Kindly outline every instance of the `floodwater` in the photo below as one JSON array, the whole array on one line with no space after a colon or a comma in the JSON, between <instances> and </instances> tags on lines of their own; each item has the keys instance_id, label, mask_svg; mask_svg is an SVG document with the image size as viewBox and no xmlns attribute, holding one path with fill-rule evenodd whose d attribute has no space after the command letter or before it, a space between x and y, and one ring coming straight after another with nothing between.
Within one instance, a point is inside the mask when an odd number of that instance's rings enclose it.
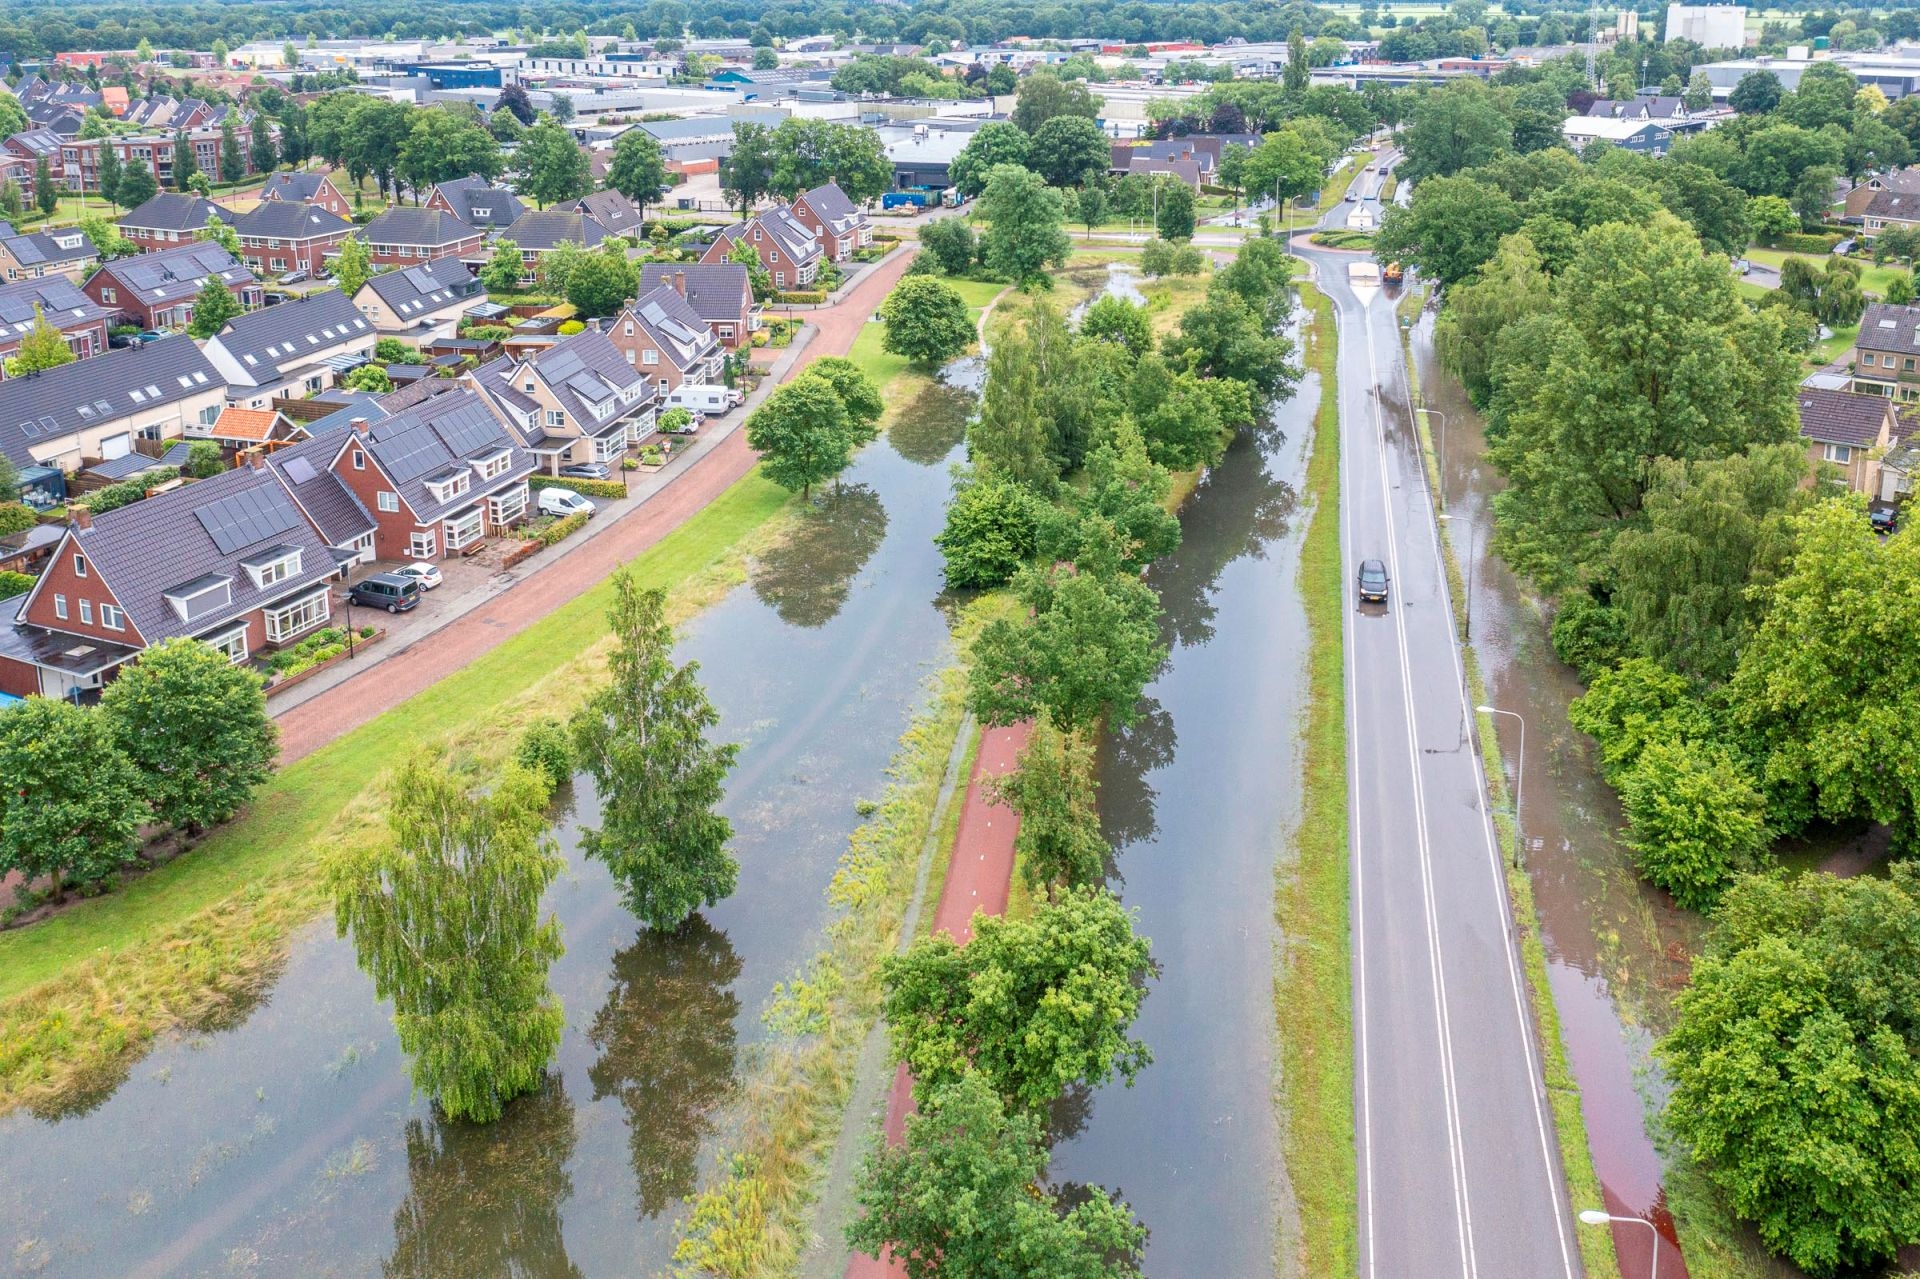
<instances>
[{"instance_id":1,"label":"floodwater","mask_svg":"<svg viewBox=\"0 0 1920 1279\"><path fill-rule=\"evenodd\" d=\"M1573 1072L1578 1079L1592 1154L1610 1213L1656 1220L1663 1232L1659 1273L1684 1277L1662 1195L1663 1164L1649 1125L1666 1098L1667 1079L1651 1055L1652 1043L1672 1025L1672 996L1684 986L1704 921L1637 877L1629 852L1615 835L1622 821L1616 799L1599 775L1586 739L1567 722L1566 705L1582 691L1577 676L1554 655L1541 613L1505 565L1487 550L1491 525L1489 499L1504 483L1485 461L1481 424L1459 383L1441 370L1431 351L1431 312L1415 327L1413 345L1426 402L1445 415L1445 484L1463 570L1471 555L1470 628L1492 705L1519 713L1526 720L1525 789L1521 797L1526 854L1548 959L1548 972ZM1649 1231L1632 1224L1615 1227L1623 1274L1644 1273L1652 1251ZM1519 754L1512 724L1501 721L1501 747L1510 764Z\"/></svg>"},{"instance_id":2,"label":"floodwater","mask_svg":"<svg viewBox=\"0 0 1920 1279\"><path fill-rule=\"evenodd\" d=\"M825 916L824 890L865 798L878 797L896 740L949 651L936 534L960 437L950 422L866 449L789 545L751 566L748 583L695 620L682 637L679 656L694 658L721 716L719 736L743 744L724 802L741 868L738 892L675 936L645 934L622 908L606 870L577 852L578 822L593 822L594 798L583 780L555 828L568 865L543 904L561 920L567 951L551 974L568 1020L547 1091L517 1100L490 1129L444 1122L410 1091L389 1014L326 921L302 931L273 987L221 1030L162 1043L108 1093L76 1100L62 1115L0 1120L0 1251L10 1269L44 1275L621 1276L659 1272L667 1264L684 1199L712 1174L738 1081L750 1066L767 995L814 951Z\"/></svg>"},{"instance_id":3,"label":"floodwater","mask_svg":"<svg viewBox=\"0 0 1920 1279\"><path fill-rule=\"evenodd\" d=\"M1277 1230L1292 1206L1287 1202L1273 1100L1273 873L1297 814L1296 746L1304 693L1305 620L1296 585L1299 530L1293 517L1319 388L1311 374L1261 433L1243 433L1184 506L1182 546L1149 569L1148 580L1160 593L1170 658L1147 692L1147 712L1133 728L1112 735L1101 752L1099 801L1105 832L1117 851L1110 886L1133 908L1159 968L1133 1032L1153 1048L1154 1060L1130 1088L1118 1083L1070 1099L1055 1116L1054 1180L1103 1184L1128 1201L1149 1230L1145 1273L1159 1278L1271 1274Z\"/></svg>"}]
</instances>

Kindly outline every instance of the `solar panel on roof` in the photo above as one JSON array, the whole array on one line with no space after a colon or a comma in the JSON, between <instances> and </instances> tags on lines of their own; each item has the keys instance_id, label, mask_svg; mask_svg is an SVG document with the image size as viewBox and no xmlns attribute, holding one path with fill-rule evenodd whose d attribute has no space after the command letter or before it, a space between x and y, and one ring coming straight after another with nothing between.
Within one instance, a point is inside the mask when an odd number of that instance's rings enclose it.
<instances>
[{"instance_id":1,"label":"solar panel on roof","mask_svg":"<svg viewBox=\"0 0 1920 1279\"><path fill-rule=\"evenodd\" d=\"M217 500L195 511L195 515L222 554L227 555L299 527L300 517L291 504L277 496L277 490L257 486Z\"/></svg>"},{"instance_id":2,"label":"solar panel on roof","mask_svg":"<svg viewBox=\"0 0 1920 1279\"><path fill-rule=\"evenodd\" d=\"M297 457L286 464L286 472L289 479L296 485L304 484L318 478L318 473L310 461L304 457Z\"/></svg>"},{"instance_id":3,"label":"solar panel on roof","mask_svg":"<svg viewBox=\"0 0 1920 1279\"><path fill-rule=\"evenodd\" d=\"M386 439L381 461L397 483L404 483L418 478L446 461L445 449L433 432L421 423L413 423Z\"/></svg>"}]
</instances>

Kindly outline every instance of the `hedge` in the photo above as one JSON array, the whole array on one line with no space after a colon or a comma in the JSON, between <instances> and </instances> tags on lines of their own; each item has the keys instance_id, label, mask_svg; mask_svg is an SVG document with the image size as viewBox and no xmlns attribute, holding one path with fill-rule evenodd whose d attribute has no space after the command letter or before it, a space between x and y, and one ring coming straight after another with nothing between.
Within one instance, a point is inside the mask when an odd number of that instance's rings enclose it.
<instances>
[{"instance_id":1,"label":"hedge","mask_svg":"<svg viewBox=\"0 0 1920 1279\"><path fill-rule=\"evenodd\" d=\"M613 499L623 498L628 495L625 486L617 481L535 475L528 479L530 489L556 488L569 490L586 496Z\"/></svg>"},{"instance_id":2,"label":"hedge","mask_svg":"<svg viewBox=\"0 0 1920 1279\"><path fill-rule=\"evenodd\" d=\"M178 469L170 467L159 467L128 480L106 486L91 493L74 504L83 506L94 515L100 515L146 498L148 490L178 477Z\"/></svg>"},{"instance_id":3,"label":"hedge","mask_svg":"<svg viewBox=\"0 0 1920 1279\"><path fill-rule=\"evenodd\" d=\"M1786 252L1827 254L1843 237L1836 233L1790 233L1777 238L1777 246Z\"/></svg>"},{"instance_id":4,"label":"hedge","mask_svg":"<svg viewBox=\"0 0 1920 1279\"><path fill-rule=\"evenodd\" d=\"M778 292L775 296L775 302L786 304L823 304L826 300L826 293L816 291L798 291L796 292Z\"/></svg>"},{"instance_id":5,"label":"hedge","mask_svg":"<svg viewBox=\"0 0 1920 1279\"><path fill-rule=\"evenodd\" d=\"M535 540L541 547L550 547L584 526L589 516L583 511L558 520L541 531Z\"/></svg>"},{"instance_id":6,"label":"hedge","mask_svg":"<svg viewBox=\"0 0 1920 1279\"><path fill-rule=\"evenodd\" d=\"M0 571L0 599L5 599L22 594L31 589L37 579L31 575L12 571Z\"/></svg>"}]
</instances>

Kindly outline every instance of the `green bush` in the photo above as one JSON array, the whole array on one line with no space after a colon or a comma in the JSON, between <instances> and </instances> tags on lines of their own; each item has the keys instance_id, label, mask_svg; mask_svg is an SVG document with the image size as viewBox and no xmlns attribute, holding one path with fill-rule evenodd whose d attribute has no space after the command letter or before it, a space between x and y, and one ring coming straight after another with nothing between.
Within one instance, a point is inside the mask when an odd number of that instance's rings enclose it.
<instances>
[{"instance_id":1,"label":"green bush","mask_svg":"<svg viewBox=\"0 0 1920 1279\"><path fill-rule=\"evenodd\" d=\"M32 575L11 571L0 571L0 600L20 595L31 589L37 579Z\"/></svg>"},{"instance_id":2,"label":"green bush","mask_svg":"<svg viewBox=\"0 0 1920 1279\"><path fill-rule=\"evenodd\" d=\"M540 546L547 547L556 544L586 524L588 516L584 511L556 521L541 531L536 540Z\"/></svg>"},{"instance_id":3,"label":"green bush","mask_svg":"<svg viewBox=\"0 0 1920 1279\"><path fill-rule=\"evenodd\" d=\"M823 304L826 299L826 293L817 291L776 292L775 300L782 303L795 305L810 304Z\"/></svg>"},{"instance_id":4,"label":"green bush","mask_svg":"<svg viewBox=\"0 0 1920 1279\"><path fill-rule=\"evenodd\" d=\"M289 677L307 670L346 651L347 641L346 630L329 626L306 638L292 648L279 651L262 658L262 663L267 669L284 677Z\"/></svg>"},{"instance_id":5,"label":"green bush","mask_svg":"<svg viewBox=\"0 0 1920 1279\"><path fill-rule=\"evenodd\" d=\"M503 341L511 336L513 332L512 327L507 325L477 324L464 329L463 336L474 341L491 342Z\"/></svg>"},{"instance_id":6,"label":"green bush","mask_svg":"<svg viewBox=\"0 0 1920 1279\"><path fill-rule=\"evenodd\" d=\"M529 725L522 735L515 751L515 761L532 771L546 775L555 790L570 780L573 770L573 754L570 737L564 724L556 718L542 718Z\"/></svg>"},{"instance_id":7,"label":"green bush","mask_svg":"<svg viewBox=\"0 0 1920 1279\"><path fill-rule=\"evenodd\" d=\"M18 502L0 502L0 536L24 531L33 527L39 522L37 516L23 504Z\"/></svg>"},{"instance_id":8,"label":"green bush","mask_svg":"<svg viewBox=\"0 0 1920 1279\"><path fill-rule=\"evenodd\" d=\"M584 331L586 326L581 320L569 320L561 324L557 331L559 336L572 336Z\"/></svg>"},{"instance_id":9,"label":"green bush","mask_svg":"<svg viewBox=\"0 0 1920 1279\"><path fill-rule=\"evenodd\" d=\"M529 478L528 483L531 490L550 488L566 489L586 496L618 499L626 496L626 489L620 482L609 480L604 481L598 480L536 475Z\"/></svg>"},{"instance_id":10,"label":"green bush","mask_svg":"<svg viewBox=\"0 0 1920 1279\"><path fill-rule=\"evenodd\" d=\"M1788 252L1822 254L1830 253L1832 249L1843 237L1838 233L1791 233L1778 237L1777 247Z\"/></svg>"},{"instance_id":11,"label":"green bush","mask_svg":"<svg viewBox=\"0 0 1920 1279\"><path fill-rule=\"evenodd\" d=\"M1551 628L1552 644L1561 661L1574 668L1586 682L1614 667L1631 655L1625 624L1617 610L1584 592L1565 597Z\"/></svg>"},{"instance_id":12,"label":"green bush","mask_svg":"<svg viewBox=\"0 0 1920 1279\"><path fill-rule=\"evenodd\" d=\"M1039 502L1023 487L1007 479L988 474L977 476L960 488L948 506L945 528L934 540L943 555L945 581L953 588L988 588L1006 583L1034 553Z\"/></svg>"},{"instance_id":13,"label":"green bush","mask_svg":"<svg viewBox=\"0 0 1920 1279\"><path fill-rule=\"evenodd\" d=\"M1628 839L1643 877L1671 894L1681 906L1697 910L1712 906L1735 875L1758 867L1768 846L1764 798L1745 771L1722 749L1685 742L1648 740L1620 789L1621 804L1628 820Z\"/></svg>"},{"instance_id":14,"label":"green bush","mask_svg":"<svg viewBox=\"0 0 1920 1279\"><path fill-rule=\"evenodd\" d=\"M74 504L83 506L95 516L103 514L143 499L150 488L178 477L178 469L169 467L160 467L136 477L96 490Z\"/></svg>"}]
</instances>

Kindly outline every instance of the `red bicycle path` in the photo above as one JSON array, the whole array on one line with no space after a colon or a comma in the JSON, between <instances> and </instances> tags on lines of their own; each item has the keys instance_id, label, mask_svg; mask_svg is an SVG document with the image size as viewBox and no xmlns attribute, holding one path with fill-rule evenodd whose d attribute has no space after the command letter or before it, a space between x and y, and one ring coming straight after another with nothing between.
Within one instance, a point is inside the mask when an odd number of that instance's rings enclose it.
<instances>
[{"instance_id":1,"label":"red bicycle path","mask_svg":"<svg viewBox=\"0 0 1920 1279\"><path fill-rule=\"evenodd\" d=\"M612 531L586 543L400 653L278 716L282 766L300 759L458 671L600 581L674 531L752 469L758 458L746 443L744 430L736 430L711 452L697 459L671 484L619 522ZM841 301L810 313L804 318L817 329L804 359L795 360L784 377L788 381L820 356L846 356L887 293L904 273L916 250L910 245L866 275Z\"/></svg>"},{"instance_id":2,"label":"red bicycle path","mask_svg":"<svg viewBox=\"0 0 1920 1279\"><path fill-rule=\"evenodd\" d=\"M985 781L1012 771L1031 727L1024 723L1010 727L983 730L956 831L955 843L931 929L948 934L961 946L971 940L975 915L998 916L1004 912L1009 900L1018 817L1009 809L988 799ZM899 1065L890 1093L882 1130L889 1145L902 1141L906 1119L912 1111L911 1080L904 1064ZM845 1279L904 1279L906 1269L890 1257L880 1259L857 1253L849 1259Z\"/></svg>"}]
</instances>

